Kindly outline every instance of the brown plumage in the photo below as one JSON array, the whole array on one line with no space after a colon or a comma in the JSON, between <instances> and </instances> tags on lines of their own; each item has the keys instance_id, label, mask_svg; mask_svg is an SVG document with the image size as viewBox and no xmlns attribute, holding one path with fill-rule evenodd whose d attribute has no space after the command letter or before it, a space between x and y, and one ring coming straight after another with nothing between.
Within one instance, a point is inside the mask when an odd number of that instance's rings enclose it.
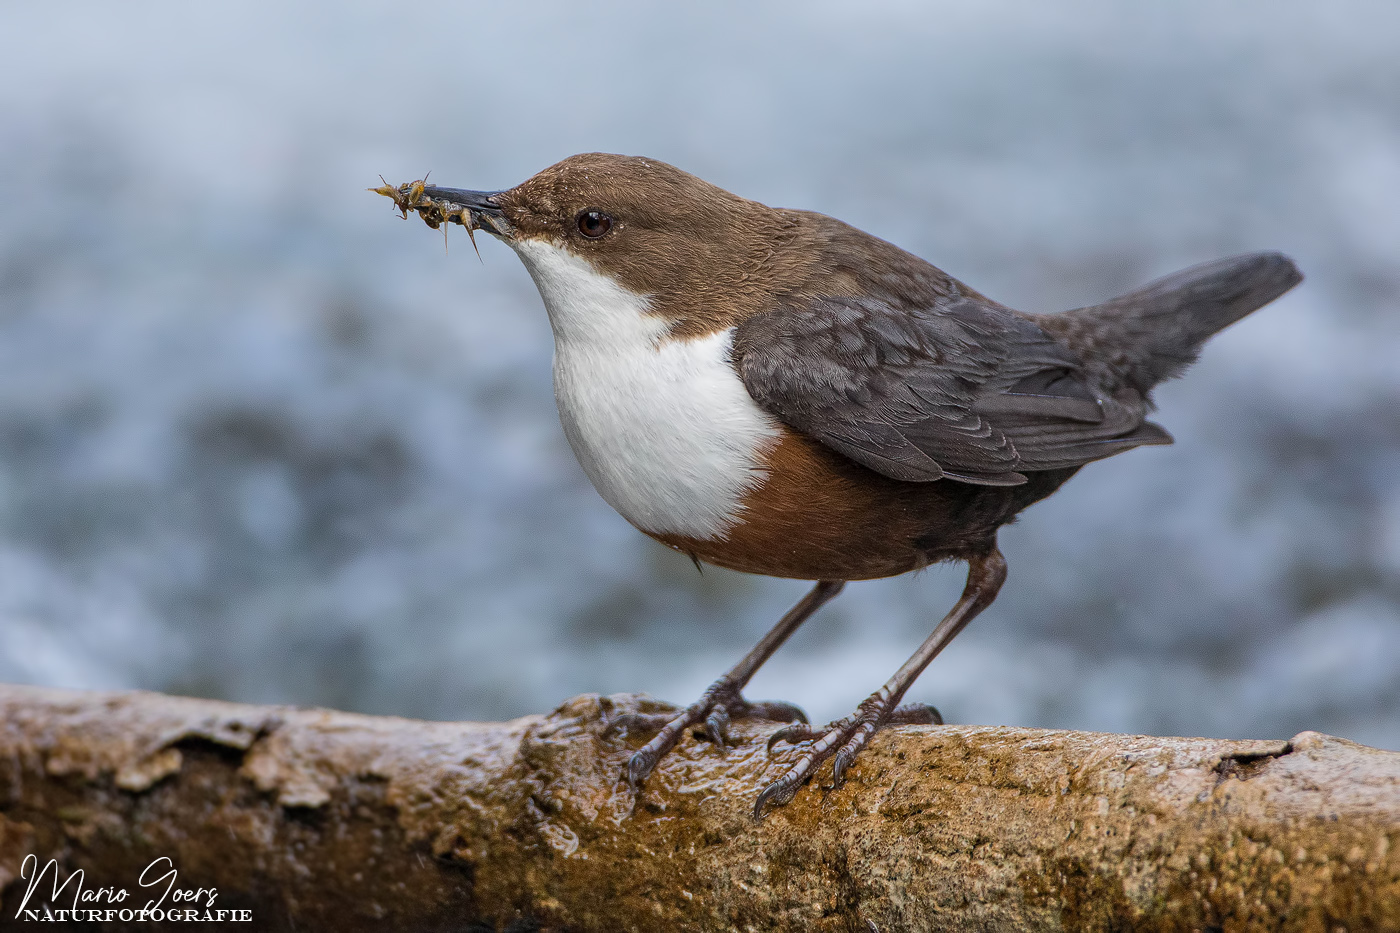
<instances>
[{"instance_id":1,"label":"brown plumage","mask_svg":"<svg viewBox=\"0 0 1400 933\"><path fill-rule=\"evenodd\" d=\"M1025 314L1000 305L916 256L827 216L748 201L656 160L590 153L567 159L506 192L476 192L414 184L379 190L434 224L450 219L490 231L517 249L539 286L556 333L556 393L569 439L601 493L644 532L694 558L736 570L820 581L751 653L680 714L621 718L613 727L658 732L629 762L628 778L637 787L688 728L700 724L720 743L730 717L759 715L791 722L770 740L809 743L786 774L760 794L754 810L786 803L819 764L833 757L836 780L881 725L942 721L931 707L898 707L899 700L926 665L997 593L1007 570L996 545L997 530L1092 461L1143 445L1171 443L1170 435L1146 419L1154 385L1183 371L1210 335L1282 294L1302 279L1291 261L1275 252L1241 256L1188 269L1105 304L1052 315ZM750 704L739 693L754 672L804 620L839 592L844 581L895 575L949 559L969 562L965 595L913 657L850 717L815 730L787 703Z\"/></svg>"},{"instance_id":2,"label":"brown plumage","mask_svg":"<svg viewBox=\"0 0 1400 933\"><path fill-rule=\"evenodd\" d=\"M743 499L745 518L721 541L698 540L674 535L654 535L658 540L701 561L743 572L798 579L865 580L897 575L994 547L997 528L1011 521L1024 508L1055 491L1077 468L1032 473L1027 483L1011 487L975 486L952 482L912 483L891 479L854 462L796 432L788 431L764 460L769 479Z\"/></svg>"}]
</instances>

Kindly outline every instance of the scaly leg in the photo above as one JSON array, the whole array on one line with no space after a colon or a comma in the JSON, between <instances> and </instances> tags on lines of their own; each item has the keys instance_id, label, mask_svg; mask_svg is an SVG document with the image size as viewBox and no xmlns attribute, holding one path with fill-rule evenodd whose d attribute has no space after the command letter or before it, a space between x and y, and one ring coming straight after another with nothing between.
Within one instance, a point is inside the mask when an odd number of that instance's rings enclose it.
<instances>
[{"instance_id":1,"label":"scaly leg","mask_svg":"<svg viewBox=\"0 0 1400 933\"><path fill-rule=\"evenodd\" d=\"M993 602L1006 577L1006 561L994 545L988 552L970 559L968 581L960 600L915 653L881 689L861 703L853 715L818 729L802 724L793 724L779 730L770 737L769 748L781 741L796 742L816 740L786 773L760 793L754 807L755 818L760 820L767 805L780 806L789 802L800 787L823 762L834 755L834 786L839 786L846 770L859 752L882 726L895 722L918 721L918 707L895 708L903 695L934 657L978 614Z\"/></svg>"},{"instance_id":2,"label":"scaly leg","mask_svg":"<svg viewBox=\"0 0 1400 933\"><path fill-rule=\"evenodd\" d=\"M626 778L635 790L644 782L661 758L675 746L687 728L703 722L711 740L723 747L731 718L764 718L785 722L806 721L806 715L795 705L774 701L752 703L745 701L740 692L757 670L803 622L839 593L844 586L844 581L823 581L818 583L740 662L708 688L697 702L678 714L624 714L609 722L606 732L611 733L619 729L661 730L629 759Z\"/></svg>"}]
</instances>

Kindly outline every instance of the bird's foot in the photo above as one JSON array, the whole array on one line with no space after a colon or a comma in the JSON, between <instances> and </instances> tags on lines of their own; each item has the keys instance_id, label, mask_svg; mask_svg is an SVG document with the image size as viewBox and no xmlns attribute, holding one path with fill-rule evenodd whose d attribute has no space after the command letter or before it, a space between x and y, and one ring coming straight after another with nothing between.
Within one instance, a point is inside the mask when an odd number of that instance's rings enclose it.
<instances>
[{"instance_id":1,"label":"bird's foot","mask_svg":"<svg viewBox=\"0 0 1400 933\"><path fill-rule=\"evenodd\" d=\"M841 785L846 770L875 733L884 726L904 724L943 724L943 718L935 707L925 704L909 704L891 710L881 694L877 693L861 703L854 714L821 727L814 728L804 723L793 723L778 730L771 735L767 744L769 752L779 741L794 744L810 741L814 743L806 749L790 769L760 793L754 807L754 817L761 820L766 806L777 807L790 802L798 790L827 759L834 756L832 789Z\"/></svg>"},{"instance_id":2,"label":"bird's foot","mask_svg":"<svg viewBox=\"0 0 1400 933\"><path fill-rule=\"evenodd\" d=\"M688 728L702 724L706 736L721 749L727 744L729 723L734 719L756 718L806 725L807 717L799 707L782 701L751 702L744 699L737 684L727 676L722 677L708 688L697 702L678 713L630 713L621 715L609 721L605 734L611 734L621 730L658 733L629 759L626 777L633 790L641 786L663 756L675 746Z\"/></svg>"}]
</instances>

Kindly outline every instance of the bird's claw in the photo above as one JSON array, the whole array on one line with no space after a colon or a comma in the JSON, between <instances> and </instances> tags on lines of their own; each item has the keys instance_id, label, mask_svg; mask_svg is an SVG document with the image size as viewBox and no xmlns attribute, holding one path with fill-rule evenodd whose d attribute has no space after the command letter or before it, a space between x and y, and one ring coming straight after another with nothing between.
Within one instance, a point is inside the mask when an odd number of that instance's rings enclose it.
<instances>
[{"instance_id":1,"label":"bird's claw","mask_svg":"<svg viewBox=\"0 0 1400 933\"><path fill-rule=\"evenodd\" d=\"M901 706L892 711L883 724L888 725L943 725L945 722L939 710L930 704L920 703L914 703Z\"/></svg>"},{"instance_id":2,"label":"bird's claw","mask_svg":"<svg viewBox=\"0 0 1400 933\"><path fill-rule=\"evenodd\" d=\"M609 721L604 731L605 736L621 730L654 731L655 735L629 759L626 770L628 783L635 790L641 786L665 754L673 748L687 729L697 725L703 726L705 736L719 748L724 748L728 741L728 728L732 719L761 718L784 722L808 722L804 712L794 705L780 701L763 701L751 703L743 698L737 685L727 677L722 677L708 688L696 703L677 713L633 713L623 714Z\"/></svg>"},{"instance_id":3,"label":"bird's claw","mask_svg":"<svg viewBox=\"0 0 1400 933\"><path fill-rule=\"evenodd\" d=\"M716 706L705 719L705 733L711 742L718 747L722 748L727 745L728 733L728 728L730 721L730 713L722 706Z\"/></svg>"},{"instance_id":4,"label":"bird's claw","mask_svg":"<svg viewBox=\"0 0 1400 933\"><path fill-rule=\"evenodd\" d=\"M629 758L626 770L626 778L633 791L637 790L654 769L664 751L659 754L654 751L649 743Z\"/></svg>"},{"instance_id":5,"label":"bird's claw","mask_svg":"<svg viewBox=\"0 0 1400 933\"><path fill-rule=\"evenodd\" d=\"M769 753L779 741L794 744L810 741L814 742L782 776L764 788L756 800L753 812L755 819L762 819L766 809L784 805L792 800L797 791L828 758L834 757L832 789L840 786L850 765L876 732L884 726L902 724L943 724L942 716L936 708L927 704L909 704L885 713L877 696L865 700L854 714L817 729L805 724L793 723L774 732L768 739L767 746Z\"/></svg>"},{"instance_id":6,"label":"bird's claw","mask_svg":"<svg viewBox=\"0 0 1400 933\"><path fill-rule=\"evenodd\" d=\"M814 727L807 723L791 723L773 732L769 737L766 744L766 751L771 753L775 745L782 742L794 745L803 742L812 741L821 737L834 730L840 730L846 728L850 723L852 716L841 720L834 721L822 727Z\"/></svg>"}]
</instances>

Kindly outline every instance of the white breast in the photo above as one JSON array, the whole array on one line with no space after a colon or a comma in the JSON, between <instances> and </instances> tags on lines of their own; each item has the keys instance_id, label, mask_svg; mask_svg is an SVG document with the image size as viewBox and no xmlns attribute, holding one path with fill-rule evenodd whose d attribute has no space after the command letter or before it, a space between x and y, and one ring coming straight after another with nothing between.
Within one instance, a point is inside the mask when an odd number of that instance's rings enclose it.
<instances>
[{"instance_id":1,"label":"white breast","mask_svg":"<svg viewBox=\"0 0 1400 933\"><path fill-rule=\"evenodd\" d=\"M513 243L543 296L555 336L554 380L556 398L565 433L583 468L603 498L633 524L645 531L704 539L722 538L740 516L743 496L765 479L760 453L779 437L779 424L754 403L730 362L733 329L692 340L668 340L666 321L650 313L647 298L626 289L562 247L538 239Z\"/></svg>"}]
</instances>

